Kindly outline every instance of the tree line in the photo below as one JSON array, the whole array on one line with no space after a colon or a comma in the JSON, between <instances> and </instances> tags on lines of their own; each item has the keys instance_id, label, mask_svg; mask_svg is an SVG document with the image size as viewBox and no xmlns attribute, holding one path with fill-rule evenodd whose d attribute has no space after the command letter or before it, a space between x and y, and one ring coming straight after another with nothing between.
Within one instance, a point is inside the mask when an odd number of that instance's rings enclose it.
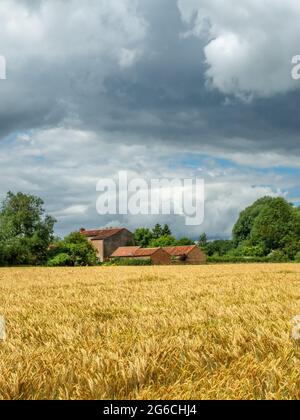
<instances>
[{"instance_id":1,"label":"tree line","mask_svg":"<svg viewBox=\"0 0 300 420\"><path fill-rule=\"evenodd\" d=\"M300 207L295 207L282 198L265 197L258 200L242 212L234 226L231 240L222 240L208 241L205 234L201 235L199 243L200 247L205 251L212 261L231 259L267 260L276 261L296 261L300 262Z\"/></svg>"},{"instance_id":2,"label":"tree line","mask_svg":"<svg viewBox=\"0 0 300 420\"><path fill-rule=\"evenodd\" d=\"M139 228L134 232L136 245L146 248L151 247L181 246L197 244L208 256L210 262L264 261L300 261L300 207L295 207L282 198L265 197L260 199L241 213L233 228L232 239L228 240L209 240L206 234L202 233L198 241L187 238L176 238L168 225L162 226L158 223L153 229L145 228ZM54 233L55 219L46 213L43 202L40 198L20 192L16 194L9 192L3 201L0 208L0 265L5 266L31 265L66 266L79 266L94 265L98 263L95 249L87 239L78 232L71 233L63 239L55 237Z\"/></svg>"}]
</instances>

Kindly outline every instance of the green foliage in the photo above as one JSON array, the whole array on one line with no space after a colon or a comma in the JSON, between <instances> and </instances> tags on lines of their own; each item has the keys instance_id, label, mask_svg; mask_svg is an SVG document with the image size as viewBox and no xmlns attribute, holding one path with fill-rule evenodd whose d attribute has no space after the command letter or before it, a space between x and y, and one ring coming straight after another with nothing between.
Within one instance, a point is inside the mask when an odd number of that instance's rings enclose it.
<instances>
[{"instance_id":1,"label":"green foliage","mask_svg":"<svg viewBox=\"0 0 300 420\"><path fill-rule=\"evenodd\" d=\"M158 239L165 235L164 234L162 226L160 224L156 224L153 230L152 231L152 235L154 240L157 239Z\"/></svg>"},{"instance_id":2,"label":"green foliage","mask_svg":"<svg viewBox=\"0 0 300 420\"><path fill-rule=\"evenodd\" d=\"M151 266L152 264L152 263L151 259L147 259L141 258L142 259L128 258L129 259L121 258L119 259L115 259L112 263L113 265L118 266Z\"/></svg>"},{"instance_id":3,"label":"green foliage","mask_svg":"<svg viewBox=\"0 0 300 420\"><path fill-rule=\"evenodd\" d=\"M53 234L55 220L44 212L43 201L37 197L20 193L14 194L9 192L0 209L0 265L33 265L44 264L47 260L49 266L82 266L98 264L96 252L93 246L84 236L77 232L69 235L63 240L55 240ZM295 208L282 198L263 197L241 213L233 229L233 240L217 240L209 242L205 233L199 237L199 246L210 257L210 261L221 262L254 262L267 261L282 262L290 260L300 261L300 208ZM168 225L162 226L158 223L153 229L141 228L135 231L135 244L144 248L149 247L183 246L195 244L190 238L175 239ZM149 265L149 260L122 260L122 265Z\"/></svg>"},{"instance_id":4,"label":"green foliage","mask_svg":"<svg viewBox=\"0 0 300 420\"><path fill-rule=\"evenodd\" d=\"M172 232L170 228L167 224L165 224L162 230L162 232L161 236L172 236Z\"/></svg>"},{"instance_id":5,"label":"green foliage","mask_svg":"<svg viewBox=\"0 0 300 420\"><path fill-rule=\"evenodd\" d=\"M159 238L151 241L150 246L151 247L155 248L156 247L162 247L179 246L183 246L196 245L193 241L188 238L182 238L179 240L172 236L163 236Z\"/></svg>"},{"instance_id":6,"label":"green foliage","mask_svg":"<svg viewBox=\"0 0 300 420\"><path fill-rule=\"evenodd\" d=\"M206 233L202 233L204 234L200 235L199 242L199 244L198 244L201 250L206 251L209 244L208 239Z\"/></svg>"},{"instance_id":7,"label":"green foliage","mask_svg":"<svg viewBox=\"0 0 300 420\"><path fill-rule=\"evenodd\" d=\"M135 244L143 248L154 247L181 246L194 245L194 241L188 238L182 238L178 240L173 236L171 230L167 224L162 228L160 224L157 224L152 230L147 228L140 228L135 231Z\"/></svg>"},{"instance_id":8,"label":"green foliage","mask_svg":"<svg viewBox=\"0 0 300 420\"><path fill-rule=\"evenodd\" d=\"M195 242L191 240L188 238L182 238L178 240L175 245L178 246L186 246L195 245Z\"/></svg>"},{"instance_id":9,"label":"green foliage","mask_svg":"<svg viewBox=\"0 0 300 420\"><path fill-rule=\"evenodd\" d=\"M53 266L59 265L74 266L90 266L97 265L98 261L97 258L96 251L93 246L84 236L77 232L69 234L64 240L58 242L53 248L50 253L50 257L48 261L48 265Z\"/></svg>"},{"instance_id":10,"label":"green foliage","mask_svg":"<svg viewBox=\"0 0 300 420\"><path fill-rule=\"evenodd\" d=\"M176 246L177 244L177 239L172 236L162 236L157 239L153 239L150 244L150 248L163 247Z\"/></svg>"},{"instance_id":11,"label":"green foliage","mask_svg":"<svg viewBox=\"0 0 300 420\"><path fill-rule=\"evenodd\" d=\"M258 200L252 205L244 210L240 215L233 229L233 239L235 246L237 246L246 241L250 240L253 227L256 219L264 207L268 206L273 199L270 197L265 197Z\"/></svg>"},{"instance_id":12,"label":"green foliage","mask_svg":"<svg viewBox=\"0 0 300 420\"><path fill-rule=\"evenodd\" d=\"M212 256L214 255L219 256L223 256L230 253L234 248L234 243L230 240L214 240L216 241L209 242L205 250L208 256Z\"/></svg>"},{"instance_id":13,"label":"green foliage","mask_svg":"<svg viewBox=\"0 0 300 420\"><path fill-rule=\"evenodd\" d=\"M274 250L284 249L285 246L289 239L289 236L293 234L294 211L293 207L282 198L276 198L263 207L254 222L250 236L251 242L256 245L260 244L264 249L267 254Z\"/></svg>"},{"instance_id":14,"label":"green foliage","mask_svg":"<svg viewBox=\"0 0 300 420\"><path fill-rule=\"evenodd\" d=\"M47 265L50 267L57 267L70 266L71 264L71 258L68 254L64 253L60 253L53 257L54 258L49 259Z\"/></svg>"},{"instance_id":15,"label":"green foliage","mask_svg":"<svg viewBox=\"0 0 300 420\"><path fill-rule=\"evenodd\" d=\"M53 231L55 220L48 215L46 215L43 207L44 203L40 198L34 196L21 193L16 194L9 192L1 206L0 215L0 264L11 265L37 265L42 264L46 261L48 249L50 244L53 239Z\"/></svg>"},{"instance_id":16,"label":"green foliage","mask_svg":"<svg viewBox=\"0 0 300 420\"><path fill-rule=\"evenodd\" d=\"M266 258L268 257L246 257L242 256L226 255L221 256L215 255L213 256L209 256L207 262L213 264L224 264L249 263L260 263L272 262Z\"/></svg>"},{"instance_id":17,"label":"green foliage","mask_svg":"<svg viewBox=\"0 0 300 420\"><path fill-rule=\"evenodd\" d=\"M276 263L287 262L289 261L285 255L279 254L278 256L277 252L266 257L252 257L238 256L230 255L218 256L214 256L208 257L208 258L207 262L211 264L235 264L239 263L243 264L258 263Z\"/></svg>"},{"instance_id":18,"label":"green foliage","mask_svg":"<svg viewBox=\"0 0 300 420\"><path fill-rule=\"evenodd\" d=\"M295 258L297 254L300 250L300 240L293 235L287 238L286 239L285 245L283 250L284 252L288 257L291 260L295 259Z\"/></svg>"},{"instance_id":19,"label":"green foliage","mask_svg":"<svg viewBox=\"0 0 300 420\"><path fill-rule=\"evenodd\" d=\"M280 250L274 250L276 251L272 251L267 257L268 260L272 262L288 262L289 260L288 256L282 251Z\"/></svg>"},{"instance_id":20,"label":"green foliage","mask_svg":"<svg viewBox=\"0 0 300 420\"><path fill-rule=\"evenodd\" d=\"M242 212L233 230L233 239L237 251L241 250L240 254L246 255L254 251L259 256L267 256L274 251L280 251L276 258L283 260L293 260L300 249L300 213L298 208L295 208L283 198L278 198L264 197Z\"/></svg>"},{"instance_id":21,"label":"green foliage","mask_svg":"<svg viewBox=\"0 0 300 420\"><path fill-rule=\"evenodd\" d=\"M153 239L153 235L151 230L146 228L140 228L136 230L134 236L136 245L142 247L142 248L146 248L149 247L150 244Z\"/></svg>"},{"instance_id":22,"label":"green foliage","mask_svg":"<svg viewBox=\"0 0 300 420\"><path fill-rule=\"evenodd\" d=\"M263 257L264 255L264 250L262 246L260 245L253 246L249 241L246 241L236 248L230 251L229 255L235 256L238 257L244 256L245 257Z\"/></svg>"},{"instance_id":23,"label":"green foliage","mask_svg":"<svg viewBox=\"0 0 300 420\"><path fill-rule=\"evenodd\" d=\"M265 197L256 201L256 202L241 213L233 229L233 241L219 240L208 242L205 234L201 235L199 243L200 248L206 252L210 261L222 262L263 261L283 262L295 260L297 255L300 251L300 213L299 208L295 208L282 198Z\"/></svg>"}]
</instances>

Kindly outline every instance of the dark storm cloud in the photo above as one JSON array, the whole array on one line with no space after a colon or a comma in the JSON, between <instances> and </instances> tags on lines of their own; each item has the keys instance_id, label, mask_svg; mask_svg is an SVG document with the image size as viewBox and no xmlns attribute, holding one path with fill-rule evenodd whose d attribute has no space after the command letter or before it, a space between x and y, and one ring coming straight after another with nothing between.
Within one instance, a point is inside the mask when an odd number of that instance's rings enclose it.
<instances>
[{"instance_id":1,"label":"dark storm cloud","mask_svg":"<svg viewBox=\"0 0 300 420\"><path fill-rule=\"evenodd\" d=\"M163 141L176 145L184 142L199 149L204 145L214 146L222 150L236 148L236 138L242 151L246 151L254 147L258 150L289 150L293 153L299 153L299 137L300 121L296 111L300 105L299 92L278 95L267 99L257 99L247 104L227 95L208 88L205 77L206 66L203 49L207 40L180 36L185 32L186 27L173 0L157 1L140 0L137 4L137 14L147 22L148 28L145 36L136 35L137 43L143 50L134 65L124 66L116 65L116 57L111 57L109 48L90 48L86 38L78 37L82 47L77 50L70 45L71 39L60 26L54 31L47 33L45 48L38 53L35 49L39 44L28 45L16 56L8 54L17 61L8 63L9 79L6 86L0 85L0 92L3 99L0 106L0 132L2 137L13 131L52 126L70 120L78 127L90 130L104 130L124 133L124 140L142 143L152 140ZM47 1L23 1L33 14L38 12ZM101 30L96 36L101 43ZM94 2L95 12L100 12ZM110 28L113 34L118 28ZM117 48L123 49L122 42ZM125 32L130 32L130 25ZM60 40L60 29L63 33ZM133 43L130 39L127 46Z\"/></svg>"},{"instance_id":2,"label":"dark storm cloud","mask_svg":"<svg viewBox=\"0 0 300 420\"><path fill-rule=\"evenodd\" d=\"M83 225L125 224L133 228L138 220L131 218L100 218L95 212L95 186L98 178L109 174L114 177L120 168L149 179L154 176L205 177L208 187L205 229L213 236L228 236L238 211L260 196L267 194L286 194L288 189L297 187L298 171L289 177L268 172L263 175L256 168L299 167L300 97L297 85L293 91L288 81L280 84L281 70L273 93L270 82L266 95L257 80L268 77L258 62L251 67L250 79L241 79L246 90L253 85L252 101L231 87L231 79L240 76L234 62L230 62L223 75L221 65L212 54L209 19L202 22L200 32L197 13L192 20L180 10L174 0L91 0L87 2L80 0L46 0L26 1L0 0L0 54L6 55L8 80L0 81L0 149L1 195L10 189L37 194L44 198L48 208L59 220L59 230L63 233ZM216 1L186 0L196 10L202 5L212 23L228 19L217 28L216 39L224 39L224 29L230 28L236 38L233 47L237 45L238 34L243 39L245 25L239 25L240 11L233 8L230 13L225 8L220 19ZM174 230L182 234L187 230L181 221L176 220ZM273 48L270 63L280 52L276 46L267 46ZM266 29L271 40L276 23ZM274 7L273 23L282 18ZM151 226L152 218L138 222ZM206 76L209 70L213 71L213 81ZM261 49L259 42L253 36L253 43ZM227 160L225 170L219 159ZM294 0L281 3L288 7Z\"/></svg>"}]
</instances>

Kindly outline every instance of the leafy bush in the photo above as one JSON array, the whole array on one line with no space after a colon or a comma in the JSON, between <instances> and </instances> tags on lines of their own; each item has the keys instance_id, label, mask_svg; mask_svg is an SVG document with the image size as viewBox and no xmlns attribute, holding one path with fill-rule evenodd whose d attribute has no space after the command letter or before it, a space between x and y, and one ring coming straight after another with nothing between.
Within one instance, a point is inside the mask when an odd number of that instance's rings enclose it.
<instances>
[{"instance_id":1,"label":"leafy bush","mask_svg":"<svg viewBox=\"0 0 300 420\"><path fill-rule=\"evenodd\" d=\"M288 262L289 260L288 256L282 251L278 250L274 250L276 251L272 251L267 257L268 260L272 262Z\"/></svg>"},{"instance_id":2,"label":"leafy bush","mask_svg":"<svg viewBox=\"0 0 300 420\"><path fill-rule=\"evenodd\" d=\"M70 234L63 240L56 243L50 250L49 255L48 265L55 263L55 264L59 263L60 265L73 266L92 266L97 265L98 261L96 251L93 246L83 235L78 232Z\"/></svg>"},{"instance_id":3,"label":"leafy bush","mask_svg":"<svg viewBox=\"0 0 300 420\"><path fill-rule=\"evenodd\" d=\"M206 252L208 256L218 255L219 256L224 256L228 254L234 249L234 245L232 241L230 240L216 240L211 242L210 242L204 247L200 245L200 248ZM202 238L199 239L203 240Z\"/></svg>"},{"instance_id":4,"label":"leafy bush","mask_svg":"<svg viewBox=\"0 0 300 420\"><path fill-rule=\"evenodd\" d=\"M64 253L59 253L61 254L58 254L54 257L51 259L49 259L47 265L50 267L60 267L67 266L71 265L71 258L68 254Z\"/></svg>"},{"instance_id":5,"label":"leafy bush","mask_svg":"<svg viewBox=\"0 0 300 420\"><path fill-rule=\"evenodd\" d=\"M272 263L291 262L293 261L288 258L288 256L284 254L285 253L278 251L274 251L276 252L272 252L269 256L265 257L255 257L235 256L231 255L219 256L215 255L211 257L208 257L208 263L216 264L227 263L231 264L240 263Z\"/></svg>"},{"instance_id":6,"label":"leafy bush","mask_svg":"<svg viewBox=\"0 0 300 420\"><path fill-rule=\"evenodd\" d=\"M262 246L258 245L254 246L249 244L247 240L246 242L242 244L235 249L231 251L230 251L229 255L236 257L263 257L264 255L264 250Z\"/></svg>"},{"instance_id":7,"label":"leafy bush","mask_svg":"<svg viewBox=\"0 0 300 420\"><path fill-rule=\"evenodd\" d=\"M122 259L115 259L112 261L112 265L121 266L150 266L152 265L152 261L149 259L140 259L128 258L124 259L120 258Z\"/></svg>"},{"instance_id":8,"label":"leafy bush","mask_svg":"<svg viewBox=\"0 0 300 420\"><path fill-rule=\"evenodd\" d=\"M213 263L217 264L226 263L230 264L241 263L256 263L271 262L265 257L250 257L236 256L228 255L222 256L218 256L214 256L208 257L208 263Z\"/></svg>"},{"instance_id":9,"label":"leafy bush","mask_svg":"<svg viewBox=\"0 0 300 420\"><path fill-rule=\"evenodd\" d=\"M300 250L295 257L295 261L298 262L300 262Z\"/></svg>"}]
</instances>

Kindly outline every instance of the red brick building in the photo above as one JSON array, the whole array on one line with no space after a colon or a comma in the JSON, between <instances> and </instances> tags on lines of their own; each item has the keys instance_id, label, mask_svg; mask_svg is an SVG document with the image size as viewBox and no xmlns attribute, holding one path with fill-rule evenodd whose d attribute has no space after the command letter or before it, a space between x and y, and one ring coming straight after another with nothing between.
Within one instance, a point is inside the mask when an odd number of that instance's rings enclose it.
<instances>
[{"instance_id":1,"label":"red brick building","mask_svg":"<svg viewBox=\"0 0 300 420\"><path fill-rule=\"evenodd\" d=\"M146 249L138 247L119 247L111 256L112 259L150 259L153 265L171 265L171 258L169 254L161 248L148 248Z\"/></svg>"},{"instance_id":2,"label":"red brick building","mask_svg":"<svg viewBox=\"0 0 300 420\"><path fill-rule=\"evenodd\" d=\"M134 234L124 228L106 228L108 229L90 230L81 229L81 234L85 236L93 245L97 251L97 256L101 262L107 261L111 258L122 258L126 259L130 258L139 259L150 259L153 265L164 265L177 264L196 265L205 264L207 260L206 256L196 245L192 246L178 246L162 248L143 248L135 246Z\"/></svg>"},{"instance_id":3,"label":"red brick building","mask_svg":"<svg viewBox=\"0 0 300 420\"><path fill-rule=\"evenodd\" d=\"M134 236L131 232L124 228L109 228L107 229L93 230L89 230L81 229L80 232L83 235L91 242L97 251L97 255L100 261L103 262L109 259L110 256L121 246L129 246L134 245Z\"/></svg>"},{"instance_id":4,"label":"red brick building","mask_svg":"<svg viewBox=\"0 0 300 420\"><path fill-rule=\"evenodd\" d=\"M163 249L171 256L172 263L177 264L195 265L206 264L207 260L206 254L199 249L196 245L192 246L181 246L167 247Z\"/></svg>"}]
</instances>

